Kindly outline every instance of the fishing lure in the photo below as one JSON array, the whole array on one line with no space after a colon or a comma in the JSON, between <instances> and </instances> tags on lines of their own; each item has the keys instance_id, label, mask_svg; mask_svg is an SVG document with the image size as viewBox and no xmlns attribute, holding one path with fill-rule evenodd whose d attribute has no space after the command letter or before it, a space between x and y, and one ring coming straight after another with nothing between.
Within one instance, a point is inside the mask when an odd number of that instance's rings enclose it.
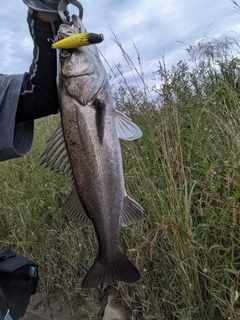
<instances>
[{"instance_id":1,"label":"fishing lure","mask_svg":"<svg viewBox=\"0 0 240 320\"><path fill-rule=\"evenodd\" d=\"M59 41L52 44L52 48L55 49L70 49L82 46L88 46L88 45L101 43L104 39L103 35L101 34L97 34L90 32L84 32L80 33L74 34Z\"/></svg>"}]
</instances>

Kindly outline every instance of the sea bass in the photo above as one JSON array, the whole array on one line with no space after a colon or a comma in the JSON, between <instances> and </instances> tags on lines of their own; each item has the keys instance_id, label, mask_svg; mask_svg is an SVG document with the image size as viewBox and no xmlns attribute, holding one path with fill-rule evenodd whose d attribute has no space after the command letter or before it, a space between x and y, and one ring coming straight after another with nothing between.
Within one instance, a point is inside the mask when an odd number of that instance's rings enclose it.
<instances>
[{"instance_id":1,"label":"sea bass","mask_svg":"<svg viewBox=\"0 0 240 320\"><path fill-rule=\"evenodd\" d=\"M69 197L63 207L63 213L77 221L94 227L99 245L98 254L94 263L87 273L82 282L82 287L94 287L107 281L116 280L126 282L136 282L140 277L138 270L123 252L120 246L118 230L120 226L127 226L143 219L143 210L141 206L127 195L125 190L119 137L131 140L141 136L141 130L127 117L115 109L107 76L95 45L70 49L62 49L58 50L58 71L57 82L61 114L61 125L51 138L43 156L43 163L50 168L64 173L73 179L74 187ZM73 15L73 26L62 24L59 29L58 40L62 39L85 30L80 19Z\"/></svg>"}]
</instances>

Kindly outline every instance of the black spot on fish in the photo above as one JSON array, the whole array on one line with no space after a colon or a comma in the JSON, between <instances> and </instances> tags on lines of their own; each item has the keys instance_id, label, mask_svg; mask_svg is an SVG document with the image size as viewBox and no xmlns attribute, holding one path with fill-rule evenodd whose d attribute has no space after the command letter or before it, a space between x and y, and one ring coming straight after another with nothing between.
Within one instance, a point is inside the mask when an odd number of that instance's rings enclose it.
<instances>
[{"instance_id":1,"label":"black spot on fish","mask_svg":"<svg viewBox=\"0 0 240 320\"><path fill-rule=\"evenodd\" d=\"M72 140L70 140L70 144L73 146L76 145L76 141Z\"/></svg>"}]
</instances>

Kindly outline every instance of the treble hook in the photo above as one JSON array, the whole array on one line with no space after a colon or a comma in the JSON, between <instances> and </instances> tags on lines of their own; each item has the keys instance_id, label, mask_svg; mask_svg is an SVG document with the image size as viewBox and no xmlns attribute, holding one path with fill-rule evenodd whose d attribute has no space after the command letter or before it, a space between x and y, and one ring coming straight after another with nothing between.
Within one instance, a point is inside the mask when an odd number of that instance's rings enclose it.
<instances>
[{"instance_id":1,"label":"treble hook","mask_svg":"<svg viewBox=\"0 0 240 320\"><path fill-rule=\"evenodd\" d=\"M58 12L60 17L65 24L69 24L69 20L68 22L67 19L64 13L64 10L68 4L71 4L75 6L79 9L79 16L82 21L83 13L83 7L79 1L75 0L63 0L59 3L58 8Z\"/></svg>"}]
</instances>

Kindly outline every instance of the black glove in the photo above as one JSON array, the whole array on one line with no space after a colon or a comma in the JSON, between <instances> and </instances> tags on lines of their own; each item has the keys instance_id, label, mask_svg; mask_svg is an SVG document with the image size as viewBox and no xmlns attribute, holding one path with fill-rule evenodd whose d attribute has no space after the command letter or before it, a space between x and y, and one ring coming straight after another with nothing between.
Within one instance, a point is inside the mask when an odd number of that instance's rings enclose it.
<instances>
[{"instance_id":1,"label":"black glove","mask_svg":"<svg viewBox=\"0 0 240 320\"><path fill-rule=\"evenodd\" d=\"M43 12L54 13L58 13L58 6L61 1L62 0L23 0L23 1L26 5L34 10Z\"/></svg>"}]
</instances>

